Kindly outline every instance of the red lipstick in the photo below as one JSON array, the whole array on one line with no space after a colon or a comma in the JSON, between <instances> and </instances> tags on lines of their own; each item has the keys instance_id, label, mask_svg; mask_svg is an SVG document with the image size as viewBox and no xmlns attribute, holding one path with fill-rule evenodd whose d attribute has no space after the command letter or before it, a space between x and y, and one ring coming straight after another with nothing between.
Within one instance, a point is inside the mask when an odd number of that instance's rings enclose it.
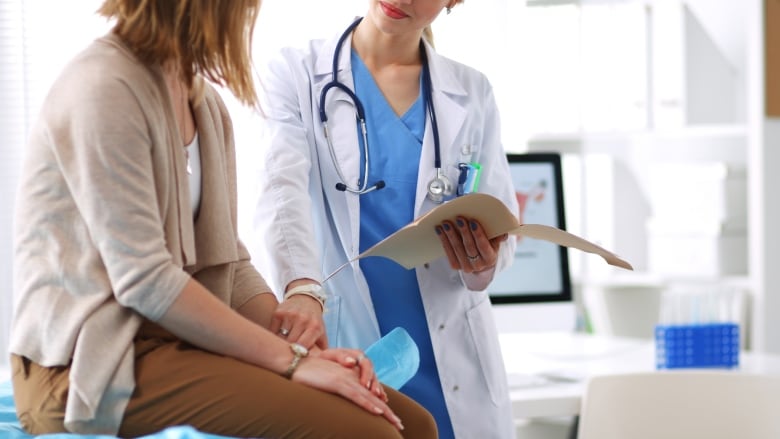
<instances>
[{"instance_id":1,"label":"red lipstick","mask_svg":"<svg viewBox=\"0 0 780 439\"><path fill-rule=\"evenodd\" d=\"M387 3L380 1L379 3L384 13L389 17L395 19L401 19L409 17L405 12Z\"/></svg>"}]
</instances>

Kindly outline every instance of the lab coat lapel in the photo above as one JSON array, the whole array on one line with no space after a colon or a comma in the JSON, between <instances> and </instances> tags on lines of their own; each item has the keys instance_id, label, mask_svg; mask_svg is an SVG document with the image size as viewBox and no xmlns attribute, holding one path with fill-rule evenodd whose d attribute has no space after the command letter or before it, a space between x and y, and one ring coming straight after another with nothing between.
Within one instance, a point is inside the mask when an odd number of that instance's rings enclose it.
<instances>
[{"instance_id":1,"label":"lab coat lapel","mask_svg":"<svg viewBox=\"0 0 780 439\"><path fill-rule=\"evenodd\" d=\"M457 173L454 165L459 157L460 145L455 143L466 119L467 112L462 103L466 93L464 89L446 63L442 62L441 57L426 43L427 51L432 82L432 96L439 132L441 161L442 169L453 185L457 184ZM419 169L419 174L415 204L415 218L436 206L431 201L427 200L427 193L428 183L437 176L434 165L435 145L430 115L426 112L427 116Z\"/></svg>"}]
</instances>

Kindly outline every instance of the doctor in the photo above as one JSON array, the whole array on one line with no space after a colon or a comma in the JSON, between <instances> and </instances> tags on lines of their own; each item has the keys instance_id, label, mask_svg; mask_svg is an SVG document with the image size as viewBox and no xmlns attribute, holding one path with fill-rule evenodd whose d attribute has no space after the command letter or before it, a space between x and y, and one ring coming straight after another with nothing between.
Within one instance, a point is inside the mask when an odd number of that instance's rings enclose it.
<instances>
[{"instance_id":1,"label":"doctor","mask_svg":"<svg viewBox=\"0 0 780 439\"><path fill-rule=\"evenodd\" d=\"M489 240L477 220L457 216L436 228L448 256L409 271L385 258L367 258L349 266L320 287L325 276L366 249L439 204L472 189L459 183L482 168L478 191L493 194L514 211L518 210L500 137L501 130L491 85L482 73L436 54L431 44L429 24L446 8L448 12L460 0L370 0L367 14L332 39L311 41L304 49L283 49L262 75L261 104L265 127L263 168L258 172L259 193L254 222L256 232L258 265L284 296L271 326L280 336L306 345L366 347L397 326L403 326L417 342L421 356L420 370L401 390L433 413L442 438L514 438L506 378L489 299L484 291L496 273L511 261L515 243L503 236Z\"/></svg>"}]
</instances>

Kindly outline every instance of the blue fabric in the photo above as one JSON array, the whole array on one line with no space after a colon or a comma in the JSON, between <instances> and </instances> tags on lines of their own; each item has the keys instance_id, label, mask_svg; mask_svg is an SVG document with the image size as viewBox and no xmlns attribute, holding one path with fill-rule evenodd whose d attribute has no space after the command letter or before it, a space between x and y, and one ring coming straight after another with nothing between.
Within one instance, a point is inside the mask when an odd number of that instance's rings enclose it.
<instances>
[{"instance_id":1,"label":"blue fabric","mask_svg":"<svg viewBox=\"0 0 780 439\"><path fill-rule=\"evenodd\" d=\"M420 361L419 350L415 342L404 328L396 327L366 349L365 354L371 361L378 378L385 386L398 390L417 374Z\"/></svg>"},{"instance_id":2,"label":"blue fabric","mask_svg":"<svg viewBox=\"0 0 780 439\"><path fill-rule=\"evenodd\" d=\"M425 102L419 97L405 114L399 118L386 100L359 56L352 50L352 68L356 94L363 104L366 114L369 148L369 184L381 179L387 184L383 189L360 195L360 253L414 220L414 204L425 123ZM419 348L420 362L418 373L400 389L431 412L436 420L440 438L447 439L454 436L438 373L425 313L415 271L406 269L387 258L366 258L359 261L361 269L367 280L380 331L383 336L397 327L405 328Z\"/></svg>"}]
</instances>

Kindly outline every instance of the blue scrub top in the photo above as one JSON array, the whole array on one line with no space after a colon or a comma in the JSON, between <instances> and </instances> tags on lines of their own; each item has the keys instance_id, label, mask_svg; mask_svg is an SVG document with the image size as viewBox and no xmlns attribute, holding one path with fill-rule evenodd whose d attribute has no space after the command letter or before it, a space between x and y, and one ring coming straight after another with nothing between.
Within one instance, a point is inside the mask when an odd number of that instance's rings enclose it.
<instances>
[{"instance_id":1,"label":"blue scrub top","mask_svg":"<svg viewBox=\"0 0 780 439\"><path fill-rule=\"evenodd\" d=\"M386 100L365 65L353 50L351 58L355 92L365 108L369 149L369 186L384 179L386 187L360 196L360 252L364 251L410 222L414 219L414 205L425 124L425 102L421 95L400 119ZM415 341L420 351L420 367L417 373L400 391L414 399L432 413L437 423L440 439L455 438L441 387L424 309L415 271L406 269L387 258L373 257L360 260L359 264L367 281L382 336L396 327L403 327Z\"/></svg>"}]
</instances>

